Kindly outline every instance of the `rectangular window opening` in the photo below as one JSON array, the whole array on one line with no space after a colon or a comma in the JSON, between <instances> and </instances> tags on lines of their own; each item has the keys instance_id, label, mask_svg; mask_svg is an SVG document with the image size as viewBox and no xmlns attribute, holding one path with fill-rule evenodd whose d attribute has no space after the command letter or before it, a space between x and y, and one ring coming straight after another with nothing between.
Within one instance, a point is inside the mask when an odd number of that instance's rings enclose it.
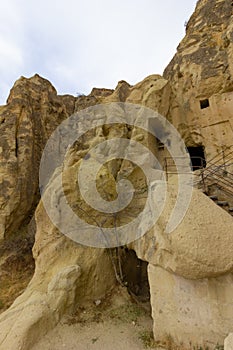
<instances>
[{"instance_id":1,"label":"rectangular window opening","mask_svg":"<svg viewBox=\"0 0 233 350\"><path fill-rule=\"evenodd\" d=\"M201 109L204 109L209 107L210 106L209 103L209 99L205 99L200 101L200 105Z\"/></svg>"}]
</instances>

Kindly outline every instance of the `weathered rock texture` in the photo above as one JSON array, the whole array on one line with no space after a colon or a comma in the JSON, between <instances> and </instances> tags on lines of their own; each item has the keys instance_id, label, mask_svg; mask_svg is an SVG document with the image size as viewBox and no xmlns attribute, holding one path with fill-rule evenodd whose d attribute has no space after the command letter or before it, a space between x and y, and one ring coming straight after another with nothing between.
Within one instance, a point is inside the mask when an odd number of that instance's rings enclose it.
<instances>
[{"instance_id":1,"label":"weathered rock texture","mask_svg":"<svg viewBox=\"0 0 233 350\"><path fill-rule=\"evenodd\" d=\"M170 83L177 102L173 107L171 112L174 125L179 129L188 146L202 145L205 147L206 157L208 161L217 153L232 146L233 128L232 112L233 104L233 83L232 79L233 67L233 26L232 15L233 9L232 2L223 0L217 1L212 1L200 0L186 27L187 32L186 35L179 45L176 54L164 72L164 76ZM207 99L209 100L209 107L201 109L200 102Z\"/></svg>"},{"instance_id":2,"label":"weathered rock texture","mask_svg":"<svg viewBox=\"0 0 233 350\"><path fill-rule=\"evenodd\" d=\"M85 247L77 244L67 238L58 231L50 221L44 209L42 204L39 204L36 217L37 227L37 232L35 245L33 251L36 264L36 268L34 276L25 292L19 297L7 311L0 316L0 350L13 349L30 349L34 343L50 329L54 327L65 313L72 312L76 305L83 305L88 302L93 302L104 297L112 288L115 284L115 278L109 253L103 249L97 249Z\"/></svg>"},{"instance_id":3,"label":"weathered rock texture","mask_svg":"<svg viewBox=\"0 0 233 350\"><path fill-rule=\"evenodd\" d=\"M29 79L22 77L16 82L10 93L6 106L2 106L0 110L0 204L1 211L0 214L0 240L9 233L17 232L20 225L32 215L39 200L38 181L39 167L41 155L46 142L48 138L56 127L74 110L74 104L75 98L71 96L57 96L56 91L50 82L36 75Z\"/></svg>"},{"instance_id":4,"label":"weathered rock texture","mask_svg":"<svg viewBox=\"0 0 233 350\"><path fill-rule=\"evenodd\" d=\"M6 315L1 318L0 343L0 349L30 349L37 339L45 334L48 330L56 325L59 320L61 315L68 311L72 311L75 298L75 289L77 288L81 268L77 265L72 265L59 270L54 276L48 284L46 290L44 290L35 286L32 289L28 288L26 292L15 301L8 311Z\"/></svg>"},{"instance_id":5,"label":"weathered rock texture","mask_svg":"<svg viewBox=\"0 0 233 350\"><path fill-rule=\"evenodd\" d=\"M226 339L225 338L224 345L224 349L227 350L232 350L233 348L233 333L231 333L231 335L230 333Z\"/></svg>"},{"instance_id":6,"label":"weathered rock texture","mask_svg":"<svg viewBox=\"0 0 233 350\"><path fill-rule=\"evenodd\" d=\"M198 217L198 212L202 206L201 196L193 207L192 202L186 216L176 232L165 244L165 254L164 265L157 261L150 266L149 272L154 323L154 334L157 339L164 338L168 332L176 342L188 345L188 340L195 344L207 344L212 348L217 343L223 344L224 337L233 329L233 319L232 302L233 298L232 283L232 256L225 266L231 267L216 273L221 259L217 258L212 260L207 252L212 251L214 256L220 248L216 235L221 231L222 225L211 226L216 221L210 218L207 212L203 209L203 216L198 221L200 225L200 237L196 236L199 230L194 226L195 219L190 221L190 210ZM164 77L169 81L174 99L170 111L173 123L181 134L187 146L203 146L207 163L214 157L223 151L232 150L233 141L233 88L232 79L233 25L232 17L233 9L231 1L212 1L200 0L186 28L186 35L178 47L176 54L164 72ZM185 260L185 253L180 250L183 239L182 228L183 224L186 228L186 251L190 258L196 256L192 262L186 260L188 276L185 271L185 265L179 272L179 261L181 257ZM232 251L232 223L229 217L228 228L223 229L231 242L230 246ZM215 217L219 216L210 202L207 206ZM224 214L219 211L220 221L224 218ZM180 245L175 248L171 248L174 243ZM188 230L188 221L193 225ZM223 161L221 157L217 157L219 162ZM205 273L198 276L200 270ZM159 301L164 302L162 308ZM166 246L171 246L167 251ZM199 262L203 267L198 267Z\"/></svg>"},{"instance_id":7,"label":"weathered rock texture","mask_svg":"<svg viewBox=\"0 0 233 350\"><path fill-rule=\"evenodd\" d=\"M0 106L0 132L2 136L0 142L0 206L1 210L0 217L0 239L9 234L16 232L22 223L29 220L34 211L39 199L38 177L41 154L48 139L51 134L61 122L73 113L100 103L119 102L130 102L139 103L155 109L165 115L167 114L169 106L169 89L165 80L159 75L150 76L140 83L133 87L123 81L119 83L115 91L107 89L93 89L90 95L75 97L69 95L61 96L57 95L55 88L47 80L37 75L29 79L22 77L15 84L10 93L6 106Z\"/></svg>"},{"instance_id":8,"label":"weathered rock texture","mask_svg":"<svg viewBox=\"0 0 233 350\"><path fill-rule=\"evenodd\" d=\"M232 82L233 66L232 1L214 0L200 0L194 13L187 25L187 32L174 58L164 72L164 76L151 75L133 87L121 80L115 90L103 89L93 89L89 96L58 96L50 83L38 76L29 79L21 78L12 89L7 106L0 107L0 151L1 157L0 172L1 178L0 207L0 239L17 230L24 221L28 220L38 202L38 171L41 154L46 141L58 124L74 112L102 103L125 102L146 106L160 113L177 127L187 146L204 146L207 162L220 151L230 149L232 145L233 127L233 86ZM161 340L170 335L177 344L182 343L187 347L198 346L214 348L217 343L223 344L224 339L233 329L233 295L232 284L233 262L232 258L233 242L232 217L212 202L200 192L194 190L189 208L183 220L170 236L164 231L177 195L176 177L170 179L165 208L155 226L141 239L128 246L142 259L149 262L149 276L155 340ZM77 305L103 297L115 284L114 258L110 250L88 248L75 243L59 232L49 219L41 201L36 210L37 233L33 253L36 265L34 277L26 290L0 318L0 349L29 349L33 342L50 328L54 326L65 312L69 312ZM83 219L92 224L97 219L107 227L114 227L114 216L109 216L106 220L80 201L80 195L74 181L82 160L91 148L101 142L117 137L135 140L150 148L161 162L168 152L159 148L156 140L145 134L138 128L133 128L123 123L119 125L98 127L88 133L68 151L64 164L63 181L64 193L74 212L82 207ZM97 189L105 200L116 199L116 181L124 174L134 185L138 196L124 216L125 222L136 216L143 206L147 190L142 171L125 160L117 159L103 166L96 179ZM58 191L55 173L51 180L54 192ZM47 190L48 197L53 207L53 193ZM230 349L231 339L230 335L225 344Z\"/></svg>"},{"instance_id":9,"label":"weathered rock texture","mask_svg":"<svg viewBox=\"0 0 233 350\"><path fill-rule=\"evenodd\" d=\"M216 205L206 196L196 189L193 189L192 198L187 211L180 225L169 235L164 232L165 228L175 204L177 191L175 185L168 185L167 198L165 207L160 217L152 230L151 230L139 240L131 244L140 259L147 261L155 266L159 266L175 274L191 280L195 280L205 278L212 278L233 272L233 261L232 257L233 245L233 233L228 231L232 228L232 217L225 211Z\"/></svg>"},{"instance_id":10,"label":"weathered rock texture","mask_svg":"<svg viewBox=\"0 0 233 350\"><path fill-rule=\"evenodd\" d=\"M165 342L169 335L176 344L192 348L194 346L206 346L213 348L218 344L223 344L224 339L233 328L233 263L232 254L233 248L232 217L216 205L206 196L197 190L193 191L192 198L187 213L179 226L169 235L163 232L174 204L176 191L173 185L169 185L167 194L168 198L165 209L153 229L142 238L129 246L135 250L139 258L150 263L148 272L150 288L152 312L154 323L154 335L156 340Z\"/></svg>"},{"instance_id":11,"label":"weathered rock texture","mask_svg":"<svg viewBox=\"0 0 233 350\"><path fill-rule=\"evenodd\" d=\"M192 349L200 344L205 347L214 348L219 344L223 344L225 337L232 328L233 302L232 304L233 286L233 274L227 274L214 278L206 278L194 280L190 280L169 272L158 266L150 265L148 271L151 294L151 302L153 309L152 314L154 322L154 335L156 340L165 341L169 335L173 340L176 343Z\"/></svg>"}]
</instances>

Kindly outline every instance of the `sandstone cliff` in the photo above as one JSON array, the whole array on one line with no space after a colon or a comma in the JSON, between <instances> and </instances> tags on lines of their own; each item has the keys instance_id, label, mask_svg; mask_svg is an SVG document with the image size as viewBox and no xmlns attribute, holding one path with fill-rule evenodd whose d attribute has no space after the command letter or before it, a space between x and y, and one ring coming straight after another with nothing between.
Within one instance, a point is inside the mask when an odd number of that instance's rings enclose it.
<instances>
[{"instance_id":1,"label":"sandstone cliff","mask_svg":"<svg viewBox=\"0 0 233 350\"><path fill-rule=\"evenodd\" d=\"M205 149L206 158L210 160L215 155L220 152L229 148L232 144L233 132L232 116L233 100L233 83L232 79L233 67L233 59L232 55L233 49L233 24L232 19L233 7L231 1L210 1L202 0L197 3L196 9L187 24L186 29L186 35L179 45L176 54L164 72L164 77L170 82L173 92L176 97L177 104L172 109L172 121L182 134L188 147L193 146L202 145Z\"/></svg>"},{"instance_id":2,"label":"sandstone cliff","mask_svg":"<svg viewBox=\"0 0 233 350\"><path fill-rule=\"evenodd\" d=\"M37 75L29 79L21 78L16 82L9 95L6 106L2 106L0 110L0 131L1 135L0 144L0 152L1 156L0 165L0 205L1 209L0 218L0 240L9 233L17 232L21 224L29 221L39 200L39 192L38 177L40 160L43 149L48 138L57 126L74 111L75 98L71 96L57 96L56 91L50 82Z\"/></svg>"},{"instance_id":3,"label":"sandstone cliff","mask_svg":"<svg viewBox=\"0 0 233 350\"><path fill-rule=\"evenodd\" d=\"M6 106L0 107L0 152L1 156L0 171L1 176L0 207L0 240L20 230L23 224L28 224L36 208L36 233L33 254L36 266L34 275L27 289L0 318L0 349L29 349L38 338L54 327L63 315L72 311L75 307L102 297L115 286L121 275L115 266L119 264L119 250L88 247L75 243L59 231L59 223L66 222L68 231L69 221L64 213L57 211L57 204L63 200L68 202L72 210L72 216L78 214L90 225L96 224L100 232L105 228L116 228L117 224L128 223L143 210L150 188L164 188L164 178L151 160L155 155L161 163L169 154L169 144L164 145L142 129L147 120L140 119L140 107L146 107L163 115L166 125L170 121L177 127L187 147L201 147L208 166L215 155L231 149L233 132L233 93L232 72L233 39L232 2L220 0L200 0L193 15L187 25L185 37L178 47L177 53L165 70L164 76L152 75L132 87L126 81L120 81L115 90L94 88L88 96L58 96L53 86L46 80L37 75L29 79L22 78L17 81L12 89ZM139 258L149 263L148 271L155 339L163 340L168 333L176 344L182 344L188 348L199 345L214 348L217 343L223 344L224 339L233 329L232 279L233 267L232 253L233 249L232 216L214 203L197 189L193 190L186 214L170 235L165 230L179 193L179 178L175 175L168 178L165 204L156 223L143 237L130 243L126 242L127 248L134 250ZM149 149L151 153L147 160L153 171L153 180L148 186L142 169L126 157L134 151L122 142L118 146L126 158L111 159L99 169L95 181L96 187L102 198L112 204L117 198L117 182L125 178L135 186L135 197L125 212L118 216L95 211L89 204L84 202L77 186L77 175L82 164L90 158L90 152L103 144L102 155L108 155L118 147L105 146L116 138L129 140ZM84 118L81 129L88 126L88 130L79 140L68 147L62 166L54 169L43 191L48 207L57 213L55 223L51 220L43 202L39 200L39 169L42 152L52 132L72 114L97 105L104 106L100 113L95 108L91 119ZM119 102L128 103L138 107L136 114L139 126L128 125L122 113L126 107L113 104ZM111 124L104 113L112 104L116 115L121 117L122 123ZM91 178L93 168L91 162L86 175L84 194L92 187ZM127 234L138 238L143 225L140 224ZM231 172L223 178L230 183ZM82 234L81 226L76 225L75 230ZM185 183L186 188L189 193L190 183ZM150 214L157 209L152 204ZM105 123L99 126L98 121L103 119ZM62 190L58 183L62 177ZM144 158L138 152L137 158ZM232 337L228 336L227 345Z\"/></svg>"}]
</instances>

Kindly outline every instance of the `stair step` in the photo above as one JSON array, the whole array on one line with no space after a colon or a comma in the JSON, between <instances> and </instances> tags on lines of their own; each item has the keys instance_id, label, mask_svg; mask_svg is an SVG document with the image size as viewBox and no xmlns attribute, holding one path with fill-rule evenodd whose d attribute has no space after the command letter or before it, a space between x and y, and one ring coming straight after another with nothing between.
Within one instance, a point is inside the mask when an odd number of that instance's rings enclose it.
<instances>
[{"instance_id":1,"label":"stair step","mask_svg":"<svg viewBox=\"0 0 233 350\"><path fill-rule=\"evenodd\" d=\"M219 201L216 203L220 206L227 206L228 204L228 202L226 201Z\"/></svg>"},{"instance_id":2,"label":"stair step","mask_svg":"<svg viewBox=\"0 0 233 350\"><path fill-rule=\"evenodd\" d=\"M211 195L208 197L212 200L218 200L218 197L215 195Z\"/></svg>"},{"instance_id":3,"label":"stair step","mask_svg":"<svg viewBox=\"0 0 233 350\"><path fill-rule=\"evenodd\" d=\"M233 213L233 207L231 207L227 210L232 213Z\"/></svg>"}]
</instances>

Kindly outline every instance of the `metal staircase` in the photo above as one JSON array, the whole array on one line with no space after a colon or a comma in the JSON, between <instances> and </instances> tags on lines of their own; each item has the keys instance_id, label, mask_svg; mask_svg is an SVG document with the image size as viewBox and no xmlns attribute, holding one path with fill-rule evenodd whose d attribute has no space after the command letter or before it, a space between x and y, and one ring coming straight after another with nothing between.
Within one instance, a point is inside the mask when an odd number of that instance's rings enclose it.
<instances>
[{"instance_id":1,"label":"metal staircase","mask_svg":"<svg viewBox=\"0 0 233 350\"><path fill-rule=\"evenodd\" d=\"M233 151L232 147L227 150L222 152L209 161L207 167L200 170L200 174L197 183L198 187L214 201L218 205L224 209L230 214L233 215Z\"/></svg>"},{"instance_id":2,"label":"metal staircase","mask_svg":"<svg viewBox=\"0 0 233 350\"><path fill-rule=\"evenodd\" d=\"M195 176L194 181L194 186L201 190L204 193L218 205L224 209L233 216L233 145L227 149L216 155L215 157L208 161L207 166L204 158L198 157L194 158L199 158L199 164L198 169L193 166L193 171ZM174 159L167 157L164 161L164 170L168 179L169 174L177 174ZM194 157L191 157L191 162L192 160Z\"/></svg>"}]
</instances>

